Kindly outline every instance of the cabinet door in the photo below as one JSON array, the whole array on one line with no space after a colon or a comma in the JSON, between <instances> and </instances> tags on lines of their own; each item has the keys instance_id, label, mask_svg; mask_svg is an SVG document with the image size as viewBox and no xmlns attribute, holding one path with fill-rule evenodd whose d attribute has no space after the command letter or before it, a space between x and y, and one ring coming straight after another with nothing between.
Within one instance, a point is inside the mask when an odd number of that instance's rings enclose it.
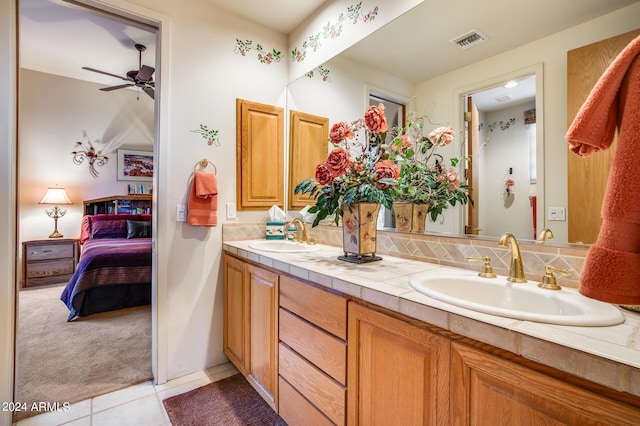
<instances>
[{"instance_id":1,"label":"cabinet door","mask_svg":"<svg viewBox=\"0 0 640 426\"><path fill-rule=\"evenodd\" d=\"M449 340L425 330L357 304L349 303L348 366L348 406L347 413L349 425L448 425L449 371Z\"/></svg>"},{"instance_id":2,"label":"cabinet door","mask_svg":"<svg viewBox=\"0 0 640 426\"><path fill-rule=\"evenodd\" d=\"M237 99L237 121L236 125L237 133L237 210L266 210L274 204L284 208L284 108Z\"/></svg>"},{"instance_id":3,"label":"cabinet door","mask_svg":"<svg viewBox=\"0 0 640 426\"><path fill-rule=\"evenodd\" d=\"M277 336L278 324L277 320L278 306L277 296L278 292L278 274L248 264L247 268L250 293L250 364L248 380L270 405L277 411L277 382L278 378L277 361Z\"/></svg>"},{"instance_id":4,"label":"cabinet door","mask_svg":"<svg viewBox=\"0 0 640 426\"><path fill-rule=\"evenodd\" d=\"M249 317L249 297L248 282L245 278L245 263L235 258L225 255L224 260L224 321L223 344L224 352L230 360L239 370L246 377L249 366L249 340L250 336L248 327Z\"/></svg>"},{"instance_id":5,"label":"cabinet door","mask_svg":"<svg viewBox=\"0 0 640 426\"><path fill-rule=\"evenodd\" d=\"M602 396L504 359L462 344L453 343L451 349L451 424L456 425L624 425L640 425L640 411Z\"/></svg>"}]
</instances>

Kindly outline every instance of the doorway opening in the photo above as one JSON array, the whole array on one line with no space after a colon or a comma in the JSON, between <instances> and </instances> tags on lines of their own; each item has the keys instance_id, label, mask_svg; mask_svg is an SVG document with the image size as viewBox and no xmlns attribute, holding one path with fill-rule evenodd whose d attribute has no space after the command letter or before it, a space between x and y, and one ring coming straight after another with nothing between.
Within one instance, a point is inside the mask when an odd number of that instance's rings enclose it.
<instances>
[{"instance_id":1,"label":"doorway opening","mask_svg":"<svg viewBox=\"0 0 640 426\"><path fill-rule=\"evenodd\" d=\"M15 400L74 402L153 378L157 374L153 356L157 335L152 330L155 307L149 305L96 314L66 322L69 312L60 297L68 276L76 268L75 257L81 246L77 243L84 214L83 201L102 197L128 195L129 187L152 187L153 181L129 182L117 179L117 150L136 149L153 154L157 150L158 102L147 92L156 85L159 73L157 57L159 27L74 2L52 2L44 0L20 0L18 4L19 31L18 144L17 214L16 233L18 237L16 282L16 322L14 392ZM72 205L66 206L68 213L58 222L63 239L47 239L52 223L42 219L43 207L38 204L46 186L65 186ZM82 141L84 148L90 145L110 160L90 168L88 159L74 163L72 154L76 141ZM125 79L132 70L142 70L144 65L154 69L155 75L145 77L143 84ZM27 249L33 241L44 244L45 259L32 259ZM40 280L37 287L26 285L31 274L50 275L51 279ZM106 368L104 386L91 367L96 365ZM130 370L134 354L139 365L143 372ZM62 251L54 257L47 259L49 246ZM140 347L135 336L146 336L149 341ZM117 373L123 373L122 381L112 380ZM141 57L136 44L146 46ZM63 327L67 333L67 340L60 339ZM151 271L155 270L156 260L152 254ZM153 281L150 286L153 296L157 285ZM30 392L37 388L39 393L23 393L27 387ZM57 43L63 50L57 49L48 43ZM112 336L111 344L105 341L107 334ZM34 372L32 367L39 365L42 371ZM98 35L105 38L104 44L96 39ZM114 56L110 52L118 50L123 53ZM101 70L94 73L83 66ZM61 279L54 278L61 269ZM135 331L140 324L146 328ZM103 363L91 364L101 358Z\"/></svg>"},{"instance_id":2,"label":"doorway opening","mask_svg":"<svg viewBox=\"0 0 640 426\"><path fill-rule=\"evenodd\" d=\"M462 115L464 120L466 160L466 175L474 205L468 204L464 227L465 234L470 234L497 237L508 230L521 239L534 239L544 220L541 208L544 189L539 174L542 153L541 108L540 89L536 83L538 78L535 70L528 73L505 76L496 83L475 89L469 89L461 94Z\"/></svg>"}]
</instances>

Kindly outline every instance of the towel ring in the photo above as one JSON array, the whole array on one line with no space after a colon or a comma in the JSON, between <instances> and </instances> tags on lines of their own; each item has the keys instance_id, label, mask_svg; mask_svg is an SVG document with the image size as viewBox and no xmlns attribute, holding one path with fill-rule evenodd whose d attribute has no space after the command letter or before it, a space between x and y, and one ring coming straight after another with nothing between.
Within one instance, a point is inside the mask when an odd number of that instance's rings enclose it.
<instances>
[{"instance_id":1,"label":"towel ring","mask_svg":"<svg viewBox=\"0 0 640 426\"><path fill-rule=\"evenodd\" d=\"M194 167L194 172L196 171L198 167L200 167L204 169L208 166L210 165L212 166L214 170L214 174L217 174L217 169L215 165L213 163L206 159L201 159L203 160L198 161Z\"/></svg>"}]
</instances>

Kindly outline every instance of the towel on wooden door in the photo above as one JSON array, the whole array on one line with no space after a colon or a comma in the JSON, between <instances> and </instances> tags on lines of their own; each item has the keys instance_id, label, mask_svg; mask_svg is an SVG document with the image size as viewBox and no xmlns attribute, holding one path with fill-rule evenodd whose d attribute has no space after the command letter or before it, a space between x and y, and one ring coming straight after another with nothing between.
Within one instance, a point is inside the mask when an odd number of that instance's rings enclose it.
<instances>
[{"instance_id":1,"label":"towel on wooden door","mask_svg":"<svg viewBox=\"0 0 640 426\"><path fill-rule=\"evenodd\" d=\"M192 180L191 185L187 208L187 224L194 226L217 226L217 216L218 200L217 202L218 190L217 178L215 174L196 171Z\"/></svg>"},{"instance_id":2,"label":"towel on wooden door","mask_svg":"<svg viewBox=\"0 0 640 426\"><path fill-rule=\"evenodd\" d=\"M611 303L635 305L640 304L640 191L638 187L640 183L640 37L637 37L617 56L596 84L568 130L566 138L573 153L584 156L609 148L612 143L616 128L618 132L618 142L608 181L601 211L603 222L596 243L590 247L581 275L579 292L586 296Z\"/></svg>"}]
</instances>

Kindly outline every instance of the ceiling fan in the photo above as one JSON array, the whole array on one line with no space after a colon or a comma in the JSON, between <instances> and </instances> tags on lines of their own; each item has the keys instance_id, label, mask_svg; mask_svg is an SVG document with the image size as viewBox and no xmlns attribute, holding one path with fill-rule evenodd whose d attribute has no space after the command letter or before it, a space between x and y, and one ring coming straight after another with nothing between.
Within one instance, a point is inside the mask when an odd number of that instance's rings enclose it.
<instances>
[{"instance_id":1,"label":"ceiling fan","mask_svg":"<svg viewBox=\"0 0 640 426\"><path fill-rule=\"evenodd\" d=\"M145 46L141 44L135 44L135 48L139 51L139 69L128 71L125 77L88 67L82 67L82 69L118 78L129 82L128 83L114 86L106 87L98 89L104 91L110 91L123 88L136 86L141 88L144 92L152 98L154 98L154 83L152 77L155 70L153 67L146 66L141 64L142 52L146 50Z\"/></svg>"}]
</instances>

